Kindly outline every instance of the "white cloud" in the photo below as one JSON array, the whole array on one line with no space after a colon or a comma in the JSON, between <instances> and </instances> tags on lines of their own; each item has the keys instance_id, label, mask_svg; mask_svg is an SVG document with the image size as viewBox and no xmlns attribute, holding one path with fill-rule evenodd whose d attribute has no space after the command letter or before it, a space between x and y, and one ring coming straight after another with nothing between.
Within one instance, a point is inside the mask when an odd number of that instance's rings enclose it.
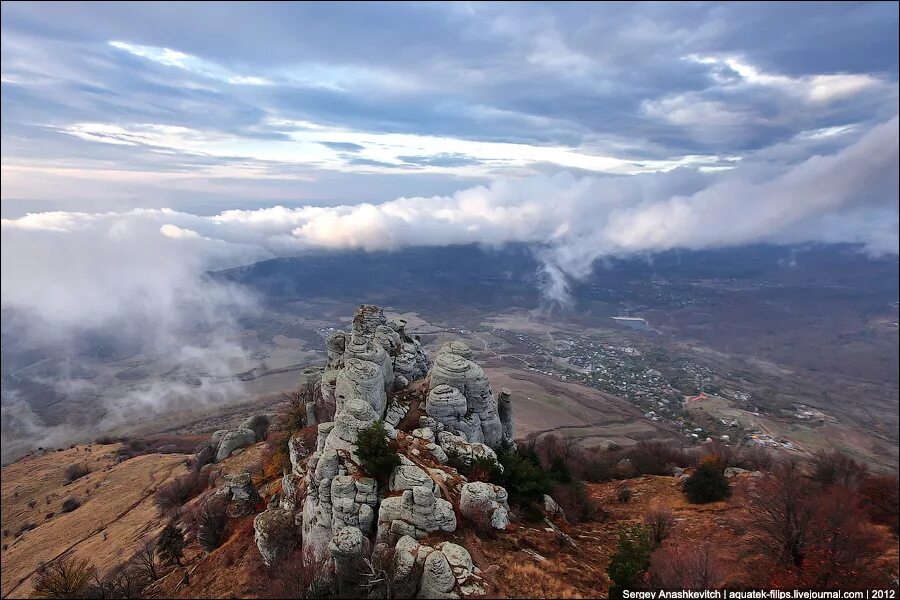
<instances>
[{"instance_id":1,"label":"white cloud","mask_svg":"<svg viewBox=\"0 0 900 600\"><path fill-rule=\"evenodd\" d=\"M124 395L106 398L101 380L68 390L102 397L106 411L102 427L175 406L234 399L240 392L229 382L235 361L246 358L240 344L228 335L240 331L237 318L258 309L246 291L207 278L206 270L244 264L272 256L296 254L312 248L381 250L401 247L477 243L493 245L515 242L536 244L542 265L539 279L545 296L565 303L571 279L588 275L596 259L679 248L700 249L760 242L793 243L816 241L861 243L871 255L898 254L898 120L895 116L834 155L814 156L796 165L740 165L730 171L711 174L689 169L629 176L577 177L570 174L497 179L488 186L471 187L446 196L400 198L381 204L226 211L209 217L162 209L96 213L42 212L2 221L2 306L28 318L27 334L61 348L87 327L139 341L143 352L203 366L200 387L175 379L136 387ZM4 408L4 431L17 431L48 442L72 435L67 428L44 428L32 413ZM203 345L187 333L199 327L214 333Z\"/></svg>"},{"instance_id":2,"label":"white cloud","mask_svg":"<svg viewBox=\"0 0 900 600\"><path fill-rule=\"evenodd\" d=\"M518 179L500 178L488 186L472 187L447 196L401 198L381 204L230 210L207 218L168 210L139 210L126 213L44 213L3 221L3 304L46 303L44 313L63 314L74 305L112 310L105 305L122 299L93 284L100 276L114 282L117 290L156 285L169 289L168 269L187 273L268 255L301 252L310 248L382 250L401 246L521 242L543 244L558 273L581 277L599 256L684 248L705 248L768 241L842 240L866 243L873 252L896 252L896 245L882 233L872 236L859 219L848 219L846 228L830 223L823 234L822 216L837 213L880 217L896 224L898 137L896 116L834 155L812 157L794 166L764 165L706 174L691 170L642 174L629 177L575 177L567 173ZM142 274L118 279L113 272L128 260L128 272ZM61 267L57 258L62 254L77 268ZM110 243L117 244L114 254L106 250Z\"/></svg>"},{"instance_id":3,"label":"white cloud","mask_svg":"<svg viewBox=\"0 0 900 600\"><path fill-rule=\"evenodd\" d=\"M726 67L739 76L739 80L735 81L718 73L712 73L722 85L751 85L772 88L784 94L810 104L827 104L851 97L873 88L887 86L886 82L868 74L819 74L793 78L789 76L764 72L753 65L738 57L724 57L691 55L684 58L695 62L717 68Z\"/></svg>"},{"instance_id":4,"label":"white cloud","mask_svg":"<svg viewBox=\"0 0 900 600\"><path fill-rule=\"evenodd\" d=\"M633 161L595 153L595 149L479 141L429 135L369 132L272 118L268 125L280 128L289 139L253 139L222 133L215 133L186 127L149 124L118 125L92 122L74 123L59 129L64 133L93 142L124 145L140 145L176 152L206 156L264 161L286 165L299 164L347 172L397 173L401 172L434 173L467 177L483 177L504 172L533 173L536 164L552 164L561 168L585 170L601 173L630 174L668 170L687 165L719 166L717 156L691 155L669 160L651 160ZM471 160L444 167L439 160L408 163L401 158L410 156L438 159L446 155L460 156ZM327 143L352 144L360 148L353 152L327 146ZM256 176L273 176L261 165ZM223 169L223 176L233 175L230 166ZM253 172L242 174L253 178Z\"/></svg>"},{"instance_id":5,"label":"white cloud","mask_svg":"<svg viewBox=\"0 0 900 600\"><path fill-rule=\"evenodd\" d=\"M272 81L260 76L236 74L216 64L182 52L172 49L141 45L116 40L108 42L111 47L124 51L136 56L167 66L174 67L206 77L232 84L258 86L273 85Z\"/></svg>"}]
</instances>

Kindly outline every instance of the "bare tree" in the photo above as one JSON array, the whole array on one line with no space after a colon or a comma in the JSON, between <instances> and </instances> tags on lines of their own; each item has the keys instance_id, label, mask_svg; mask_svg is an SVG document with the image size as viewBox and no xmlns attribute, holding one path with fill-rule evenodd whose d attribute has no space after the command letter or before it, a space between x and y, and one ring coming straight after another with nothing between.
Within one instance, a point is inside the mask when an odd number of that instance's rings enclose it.
<instances>
[{"instance_id":1,"label":"bare tree","mask_svg":"<svg viewBox=\"0 0 900 600\"><path fill-rule=\"evenodd\" d=\"M657 504L651 508L649 512L644 515L644 522L650 527L650 533L655 545L659 546L664 540L668 538L675 524L675 519L673 511L667 506L661 504Z\"/></svg>"},{"instance_id":2,"label":"bare tree","mask_svg":"<svg viewBox=\"0 0 900 600\"><path fill-rule=\"evenodd\" d=\"M271 598L319 598L330 597L334 595L333 573L324 557L318 557L313 553L299 549L272 566L267 572L263 572L258 582L260 592L262 597Z\"/></svg>"},{"instance_id":3,"label":"bare tree","mask_svg":"<svg viewBox=\"0 0 900 600\"><path fill-rule=\"evenodd\" d=\"M850 489L857 489L868 474L866 466L855 461L837 451L829 452L820 449L813 457L813 471L812 476L815 480L825 484L835 484Z\"/></svg>"},{"instance_id":4,"label":"bare tree","mask_svg":"<svg viewBox=\"0 0 900 600\"><path fill-rule=\"evenodd\" d=\"M668 546L657 549L651 557L649 569L651 584L654 588L668 590L695 590L714 589L720 587L723 579L722 568L712 553L710 545L705 544L701 546Z\"/></svg>"},{"instance_id":5,"label":"bare tree","mask_svg":"<svg viewBox=\"0 0 900 600\"><path fill-rule=\"evenodd\" d=\"M796 461L791 460L778 465L773 472L762 480L749 493L748 509L753 518L753 527L761 538L776 550L778 561L798 567L802 565L805 549L816 511L812 498L811 482L806 478Z\"/></svg>"},{"instance_id":6,"label":"bare tree","mask_svg":"<svg viewBox=\"0 0 900 600\"><path fill-rule=\"evenodd\" d=\"M48 563L43 563L38 567L34 584L34 595L38 598L48 598L53 599L86 597L90 584L96 573L95 568L85 560L76 558L70 555L64 555Z\"/></svg>"},{"instance_id":7,"label":"bare tree","mask_svg":"<svg viewBox=\"0 0 900 600\"><path fill-rule=\"evenodd\" d=\"M157 543L153 540L145 540L138 548L133 560L136 566L144 572L150 580L158 580L160 567L157 557Z\"/></svg>"}]
</instances>

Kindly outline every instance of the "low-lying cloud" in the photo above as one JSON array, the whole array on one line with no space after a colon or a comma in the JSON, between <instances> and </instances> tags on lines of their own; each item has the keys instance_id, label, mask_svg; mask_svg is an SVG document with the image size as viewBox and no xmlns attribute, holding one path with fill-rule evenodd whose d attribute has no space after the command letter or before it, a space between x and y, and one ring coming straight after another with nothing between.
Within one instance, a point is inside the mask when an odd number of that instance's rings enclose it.
<instances>
[{"instance_id":1,"label":"low-lying cloud","mask_svg":"<svg viewBox=\"0 0 900 600\"><path fill-rule=\"evenodd\" d=\"M540 280L549 299L565 303L569 281L589 275L596 259L681 248L702 249L763 242L792 243L815 241L860 243L871 255L898 254L898 118L893 117L833 154L817 155L797 163L750 161L727 171L707 172L687 168L629 176L580 177L569 173L520 179L506 178L444 196L399 198L385 203L226 211L208 217L165 209L101 213L38 213L2 221L2 307L28 316L31 335L65 340L71 332L97 327L143 340L143 346L157 352L189 346L180 332L188 326L214 331L233 327L238 317L255 306L245 291L206 278L206 271L314 249L387 249L472 243L499 245L512 242L533 244L543 265ZM163 391L150 389L142 396L109 405L108 413L127 420L130 406L157 406ZM231 360L203 347L194 359L222 365ZM233 347L219 340L217 348ZM222 368L209 381L228 370Z\"/></svg>"}]
</instances>

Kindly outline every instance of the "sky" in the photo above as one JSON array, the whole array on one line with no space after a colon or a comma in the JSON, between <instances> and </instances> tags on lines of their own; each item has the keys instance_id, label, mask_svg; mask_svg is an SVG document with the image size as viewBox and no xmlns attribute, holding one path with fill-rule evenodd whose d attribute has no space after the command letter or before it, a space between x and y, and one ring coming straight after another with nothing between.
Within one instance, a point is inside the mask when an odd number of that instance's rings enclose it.
<instances>
[{"instance_id":1,"label":"sky","mask_svg":"<svg viewBox=\"0 0 900 600\"><path fill-rule=\"evenodd\" d=\"M545 299L565 307L571 282L588 275L598 260L683 248L700 249L759 243L849 242L868 256L897 258L898 245L898 3L798 3L266 3L2 2L0 197L3 325L28 334L15 342L64 348L90 327L144 341L145 351L164 356L190 355L216 373L241 349L225 333L258 305L251 295L205 278L206 271L309 250L384 249L469 243L531 245L542 265ZM38 440L66 438L71 432L46 427L19 397L3 392L3 429ZM150 386L126 398L104 398L111 415L134 415L168 406L173 391ZM183 333L200 322L222 333L223 339L200 348Z\"/></svg>"},{"instance_id":2,"label":"sky","mask_svg":"<svg viewBox=\"0 0 900 600\"><path fill-rule=\"evenodd\" d=\"M32 210L101 211L167 207L195 214L215 214L229 208L376 203L406 196L443 195L505 177L519 178L565 171L582 176L639 174L685 167L711 172L749 161L796 161L843 146L897 113L897 3L637 3L410 3L406 4L264 3L50 3L4 2L2 8L2 189L4 217L17 217Z\"/></svg>"}]
</instances>

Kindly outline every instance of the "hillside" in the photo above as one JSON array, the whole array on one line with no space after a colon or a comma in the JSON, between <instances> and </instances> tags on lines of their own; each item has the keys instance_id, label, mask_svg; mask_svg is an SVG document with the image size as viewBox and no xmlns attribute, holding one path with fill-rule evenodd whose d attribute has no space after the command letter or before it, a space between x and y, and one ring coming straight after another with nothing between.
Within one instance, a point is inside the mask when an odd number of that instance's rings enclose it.
<instances>
[{"instance_id":1,"label":"hillside","mask_svg":"<svg viewBox=\"0 0 900 600\"><path fill-rule=\"evenodd\" d=\"M481 367L469 345L449 338L431 355L402 319L389 321L378 306L361 305L347 332L336 331L328 338L326 367L303 370L297 391L280 404L273 420L270 404L214 433L166 434L35 453L3 468L2 597L25 597L37 592L54 597L363 597L428 598L605 597L629 589L772 589L862 589L895 585L898 574L896 477L870 474L864 466L838 454L818 454L810 465L717 440L683 448L677 433L611 397L565 381L552 384L523 372ZM778 514L802 514L787 532ZM520 414L515 410L519 396L527 399ZM575 433L557 438L554 428Z\"/></svg>"}]
</instances>

